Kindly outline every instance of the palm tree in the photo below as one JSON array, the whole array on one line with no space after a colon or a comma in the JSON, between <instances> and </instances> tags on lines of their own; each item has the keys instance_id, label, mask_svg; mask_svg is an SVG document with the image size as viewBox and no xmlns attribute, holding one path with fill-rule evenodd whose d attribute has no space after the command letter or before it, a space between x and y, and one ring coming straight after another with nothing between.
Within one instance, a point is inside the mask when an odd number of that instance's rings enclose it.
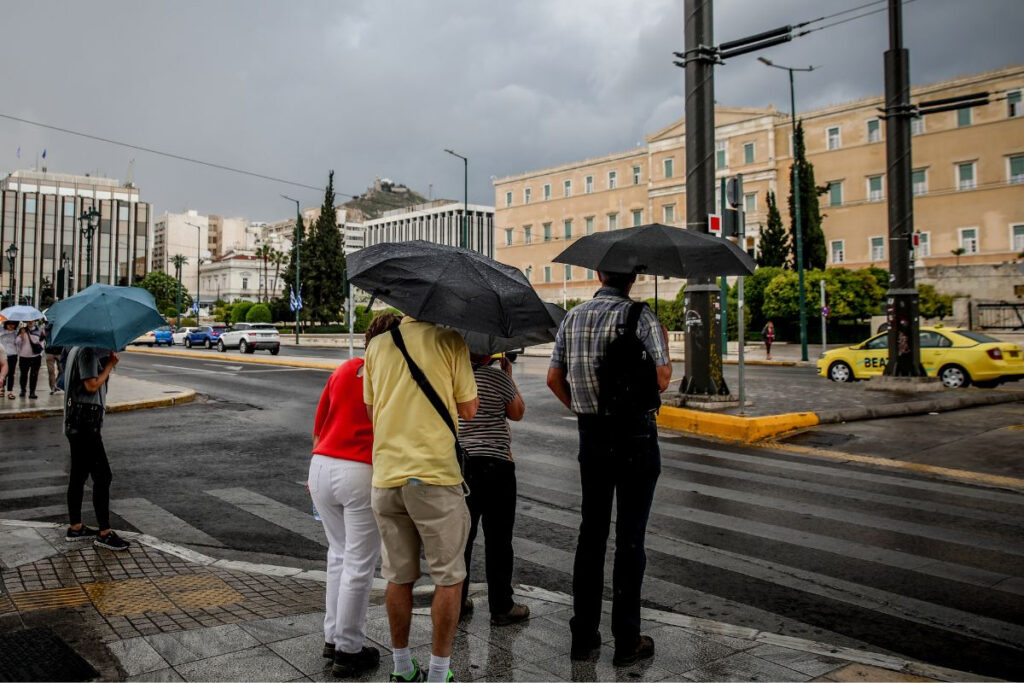
<instances>
[{"instance_id":1,"label":"palm tree","mask_svg":"<svg viewBox=\"0 0 1024 683\"><path fill-rule=\"evenodd\" d=\"M258 299L262 298L264 302L268 300L267 295L267 282L269 271L267 261L271 254L273 248L268 244L264 244L257 248L255 256L261 260L260 271L261 269L260 286L260 290L258 294Z\"/></svg>"},{"instance_id":2,"label":"palm tree","mask_svg":"<svg viewBox=\"0 0 1024 683\"><path fill-rule=\"evenodd\" d=\"M188 258L181 254L176 254L170 257L170 261L175 267L178 284L177 309L176 307L177 314L176 327L180 327L180 316L181 312L180 307L181 277L182 268L187 264Z\"/></svg>"},{"instance_id":3,"label":"palm tree","mask_svg":"<svg viewBox=\"0 0 1024 683\"><path fill-rule=\"evenodd\" d=\"M270 259L275 267L274 283L273 288L276 294L279 274L282 267L286 266L289 260L289 255L286 253L275 249L271 251Z\"/></svg>"}]
</instances>

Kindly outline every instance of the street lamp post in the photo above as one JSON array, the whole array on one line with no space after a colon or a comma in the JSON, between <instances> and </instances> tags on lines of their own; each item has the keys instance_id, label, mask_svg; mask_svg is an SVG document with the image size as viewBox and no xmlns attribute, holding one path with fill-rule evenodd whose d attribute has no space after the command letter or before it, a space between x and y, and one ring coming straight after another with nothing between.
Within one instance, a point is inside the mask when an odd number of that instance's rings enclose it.
<instances>
[{"instance_id":1,"label":"street lamp post","mask_svg":"<svg viewBox=\"0 0 1024 683\"><path fill-rule=\"evenodd\" d=\"M177 254L168 259L175 267L177 283L176 312L176 328L181 328L180 322L182 286L181 279L182 268L187 259L182 254Z\"/></svg>"},{"instance_id":2,"label":"street lamp post","mask_svg":"<svg viewBox=\"0 0 1024 683\"><path fill-rule=\"evenodd\" d=\"M446 149L443 151L463 160L464 164L464 212L462 222L462 227L460 239L460 246L464 248L468 247L468 158L457 153L450 149Z\"/></svg>"},{"instance_id":3,"label":"street lamp post","mask_svg":"<svg viewBox=\"0 0 1024 683\"><path fill-rule=\"evenodd\" d=\"M294 235L295 255L296 266L295 275L294 295L295 329L295 344L299 344L299 332L301 309L301 244L303 227L300 204L298 200L289 197L282 194L281 197L296 203L296 226Z\"/></svg>"},{"instance_id":4,"label":"street lamp post","mask_svg":"<svg viewBox=\"0 0 1024 683\"><path fill-rule=\"evenodd\" d=\"M794 216L796 247L796 257L798 276L798 293L801 351L801 361L808 361L806 304L805 299L804 258L800 196L800 174L795 152L796 113L795 108L794 71L809 72L814 70L813 66L802 68L787 67L776 64L764 57L758 57L759 61L770 67L781 69L787 71L789 76L791 107L791 127L793 138L793 163L792 186L794 201Z\"/></svg>"},{"instance_id":5,"label":"street lamp post","mask_svg":"<svg viewBox=\"0 0 1024 683\"><path fill-rule=\"evenodd\" d=\"M197 281L196 285L195 312L197 325L199 321L199 310L201 305L200 292L201 289L200 282L202 254L201 243L201 227L198 225L186 222L186 224L197 229Z\"/></svg>"},{"instance_id":6,"label":"street lamp post","mask_svg":"<svg viewBox=\"0 0 1024 683\"><path fill-rule=\"evenodd\" d=\"M92 242L94 233L99 224L100 214L95 207L91 207L87 212L85 209L79 217L81 228L81 232L86 244L86 288L92 284Z\"/></svg>"},{"instance_id":7,"label":"street lamp post","mask_svg":"<svg viewBox=\"0 0 1024 683\"><path fill-rule=\"evenodd\" d=\"M6 251L6 255L8 262L10 275L9 278L9 293L10 305L17 305L16 294L15 264L18 248L13 241Z\"/></svg>"}]
</instances>

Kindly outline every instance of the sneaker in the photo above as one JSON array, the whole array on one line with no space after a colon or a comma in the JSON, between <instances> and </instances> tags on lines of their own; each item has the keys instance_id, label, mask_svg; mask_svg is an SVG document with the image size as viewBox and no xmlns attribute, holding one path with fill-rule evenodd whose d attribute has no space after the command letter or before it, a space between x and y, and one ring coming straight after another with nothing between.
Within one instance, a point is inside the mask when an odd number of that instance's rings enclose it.
<instances>
[{"instance_id":1,"label":"sneaker","mask_svg":"<svg viewBox=\"0 0 1024 683\"><path fill-rule=\"evenodd\" d=\"M648 659L654 655L654 642L651 637L644 635L640 635L633 646L624 648L617 645L613 659L613 666L628 666L642 659Z\"/></svg>"},{"instance_id":2,"label":"sneaker","mask_svg":"<svg viewBox=\"0 0 1024 683\"><path fill-rule=\"evenodd\" d=\"M336 649L335 644L326 642L325 641L322 653L323 658L329 659L333 659L335 655Z\"/></svg>"},{"instance_id":3,"label":"sneaker","mask_svg":"<svg viewBox=\"0 0 1024 683\"><path fill-rule=\"evenodd\" d=\"M596 631L591 637L587 638L573 636L570 653L571 660L576 661L580 661L589 660L596 650L600 648L602 644L601 635Z\"/></svg>"},{"instance_id":4,"label":"sneaker","mask_svg":"<svg viewBox=\"0 0 1024 683\"><path fill-rule=\"evenodd\" d=\"M83 525L80 529L76 530L69 527L66 531L65 541L72 542L94 539L98 536L98 531Z\"/></svg>"},{"instance_id":5,"label":"sneaker","mask_svg":"<svg viewBox=\"0 0 1024 683\"><path fill-rule=\"evenodd\" d=\"M495 614L491 614L491 624L501 626L509 625L524 621L530 617L530 610L529 606L522 604L514 604L512 608L507 613Z\"/></svg>"},{"instance_id":6,"label":"sneaker","mask_svg":"<svg viewBox=\"0 0 1024 683\"><path fill-rule=\"evenodd\" d=\"M407 676L405 676L392 672L389 677L389 681L405 683L422 682L426 680L426 672L423 671L415 658L412 658L413 672ZM451 672L449 672L449 676L451 676Z\"/></svg>"},{"instance_id":7,"label":"sneaker","mask_svg":"<svg viewBox=\"0 0 1024 683\"><path fill-rule=\"evenodd\" d=\"M33 393L31 395L30 393L28 398L33 400L38 399L38 395L37 395Z\"/></svg>"},{"instance_id":8,"label":"sneaker","mask_svg":"<svg viewBox=\"0 0 1024 683\"><path fill-rule=\"evenodd\" d=\"M380 660L380 654L378 648L365 646L357 653L347 653L336 649L332 667L332 674L337 677L353 677L376 668Z\"/></svg>"},{"instance_id":9,"label":"sneaker","mask_svg":"<svg viewBox=\"0 0 1024 683\"><path fill-rule=\"evenodd\" d=\"M115 551L124 551L129 549L130 543L121 538L112 530L105 535L97 535L93 542L94 546Z\"/></svg>"}]
</instances>

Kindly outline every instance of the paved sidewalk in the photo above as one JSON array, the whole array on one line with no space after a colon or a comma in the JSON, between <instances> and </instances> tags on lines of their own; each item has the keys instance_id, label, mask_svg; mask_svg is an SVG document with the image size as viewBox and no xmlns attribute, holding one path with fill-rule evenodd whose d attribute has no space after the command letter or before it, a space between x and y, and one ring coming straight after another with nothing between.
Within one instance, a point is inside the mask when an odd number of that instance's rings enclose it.
<instances>
[{"instance_id":1,"label":"paved sidewalk","mask_svg":"<svg viewBox=\"0 0 1024 683\"><path fill-rule=\"evenodd\" d=\"M213 559L144 535L123 533L134 542L128 553L114 553L64 541L62 525L0 520L0 638L39 638L38 626L53 630L104 680L333 681L328 660L321 657L325 573ZM655 639L657 650L654 659L628 667L613 667L610 635L605 618L605 646L593 661L572 663L568 657L570 597L526 586L517 588L517 600L531 606L530 621L510 627L492 627L484 609L460 624L451 666L458 680L554 681L571 680L819 680L842 681L885 680L983 680L969 674L877 653L848 649L667 612L644 610L644 631ZM376 579L368 620L368 637L382 652L381 666L361 680L386 680L391 665L387 619L382 603L382 580ZM418 587L411 639L412 652L422 663L430 659L429 585ZM0 658L0 680L24 680L23 658ZM35 663L35 674L45 680L53 668L77 657L71 653ZM474 583L478 606L487 602Z\"/></svg>"},{"instance_id":2,"label":"paved sidewalk","mask_svg":"<svg viewBox=\"0 0 1024 683\"><path fill-rule=\"evenodd\" d=\"M197 393L190 389L123 376L115 372L109 383L106 409L108 413L175 405L192 401ZM26 398L0 399L0 419L33 418L62 414L63 410L64 392L50 394L48 388L39 387L38 398L34 400Z\"/></svg>"}]
</instances>

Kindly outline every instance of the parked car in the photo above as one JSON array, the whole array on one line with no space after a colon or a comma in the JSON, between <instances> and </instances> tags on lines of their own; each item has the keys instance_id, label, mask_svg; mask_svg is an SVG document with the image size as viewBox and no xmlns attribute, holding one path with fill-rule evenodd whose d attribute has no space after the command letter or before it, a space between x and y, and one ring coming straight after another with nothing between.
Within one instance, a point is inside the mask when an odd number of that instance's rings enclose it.
<instances>
[{"instance_id":1,"label":"parked car","mask_svg":"<svg viewBox=\"0 0 1024 683\"><path fill-rule=\"evenodd\" d=\"M187 334L197 329L195 326L186 326L184 327L180 327L172 333L172 340L174 345L183 345L185 342L185 338Z\"/></svg>"},{"instance_id":2,"label":"parked car","mask_svg":"<svg viewBox=\"0 0 1024 683\"><path fill-rule=\"evenodd\" d=\"M208 349L213 347L217 342L220 336L225 330L226 326L213 326L208 325L197 327L186 335L184 343L186 347L191 348L194 346L203 346Z\"/></svg>"},{"instance_id":3,"label":"parked car","mask_svg":"<svg viewBox=\"0 0 1024 683\"><path fill-rule=\"evenodd\" d=\"M144 333L132 341L132 345L145 344L151 347L154 346L164 345L171 346L173 343L171 330L171 326L162 326L151 331Z\"/></svg>"},{"instance_id":4,"label":"parked car","mask_svg":"<svg viewBox=\"0 0 1024 683\"><path fill-rule=\"evenodd\" d=\"M983 333L963 329L949 328L922 327L920 331L920 343L921 361L927 375L940 378L946 388L968 387L972 382L982 387L991 387L1003 382L1020 380L1024 375L1024 353L1019 345L1000 341ZM817 362L818 374L834 381L845 382L881 375L888 361L888 333L880 333L860 344L825 352Z\"/></svg>"},{"instance_id":5,"label":"parked car","mask_svg":"<svg viewBox=\"0 0 1024 683\"><path fill-rule=\"evenodd\" d=\"M243 353L252 353L261 349L269 350L272 355L277 355L280 350L280 336L276 327L268 323L239 323L222 333L218 339L217 346L220 351L224 352L229 348L237 348Z\"/></svg>"}]
</instances>

